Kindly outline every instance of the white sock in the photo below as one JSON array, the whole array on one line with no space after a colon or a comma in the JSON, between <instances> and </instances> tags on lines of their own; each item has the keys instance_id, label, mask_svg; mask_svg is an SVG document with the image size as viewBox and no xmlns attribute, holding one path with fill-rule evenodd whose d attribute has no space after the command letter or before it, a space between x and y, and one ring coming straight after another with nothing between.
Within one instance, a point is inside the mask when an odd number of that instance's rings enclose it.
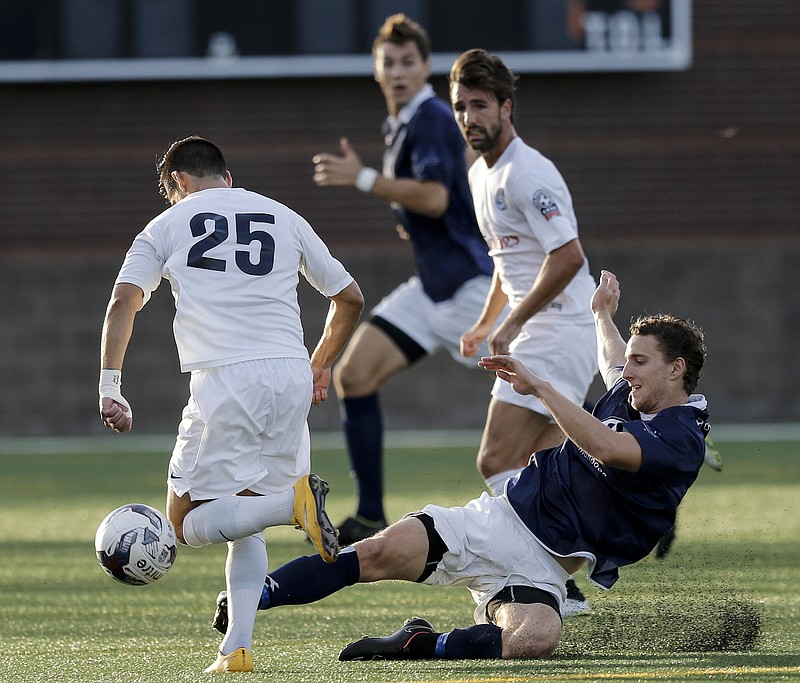
<instances>
[{"instance_id":1,"label":"white sock","mask_svg":"<svg viewBox=\"0 0 800 683\"><path fill-rule=\"evenodd\" d=\"M241 647L251 649L253 631L257 610L268 569L267 553L263 533L259 533L229 542L225 569L228 606L229 625L219 649L222 654L226 655Z\"/></svg>"},{"instance_id":2,"label":"white sock","mask_svg":"<svg viewBox=\"0 0 800 683\"><path fill-rule=\"evenodd\" d=\"M504 491L506 481L513 477L524 468L517 468L508 470L498 473L486 478L485 482L491 493L495 496L501 495Z\"/></svg>"},{"instance_id":3,"label":"white sock","mask_svg":"<svg viewBox=\"0 0 800 683\"><path fill-rule=\"evenodd\" d=\"M290 490L282 493L259 496L228 496L207 502L190 511L185 517L183 523L183 535L188 546L199 547L214 543L224 543L262 532L267 527L290 524L293 515L294 491Z\"/></svg>"}]
</instances>

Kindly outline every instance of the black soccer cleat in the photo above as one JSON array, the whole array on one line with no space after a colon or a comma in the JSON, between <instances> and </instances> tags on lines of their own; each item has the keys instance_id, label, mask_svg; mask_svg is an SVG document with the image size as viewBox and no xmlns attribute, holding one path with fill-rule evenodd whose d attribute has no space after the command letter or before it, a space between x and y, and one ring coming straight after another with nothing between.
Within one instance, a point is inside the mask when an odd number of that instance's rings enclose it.
<instances>
[{"instance_id":1,"label":"black soccer cleat","mask_svg":"<svg viewBox=\"0 0 800 683\"><path fill-rule=\"evenodd\" d=\"M562 609L562 618L567 618L590 613L591 609L589 602L572 577L566 581L566 592L567 596Z\"/></svg>"},{"instance_id":2,"label":"black soccer cleat","mask_svg":"<svg viewBox=\"0 0 800 683\"><path fill-rule=\"evenodd\" d=\"M676 528L674 524L660 539L654 551L654 557L658 559L664 559L670 551L674 541L676 533Z\"/></svg>"},{"instance_id":3,"label":"black soccer cleat","mask_svg":"<svg viewBox=\"0 0 800 683\"><path fill-rule=\"evenodd\" d=\"M228 615L228 608L227 591L221 591L218 595L216 601L216 610L211 624L214 629L225 635L227 631L229 622Z\"/></svg>"},{"instance_id":4,"label":"black soccer cleat","mask_svg":"<svg viewBox=\"0 0 800 683\"><path fill-rule=\"evenodd\" d=\"M370 537L388 526L388 522L384 519L376 521L368 520L357 515L353 517L349 517L342 522L338 529L338 538L340 546L347 546Z\"/></svg>"},{"instance_id":5,"label":"black soccer cleat","mask_svg":"<svg viewBox=\"0 0 800 683\"><path fill-rule=\"evenodd\" d=\"M418 617L413 617L406 621L403 627L390 636L384 637L364 637L359 640L349 644L340 652L338 660L346 661L382 660L412 658L409 651L409 646L414 638L421 634L434 634L433 626L426 620Z\"/></svg>"}]
</instances>

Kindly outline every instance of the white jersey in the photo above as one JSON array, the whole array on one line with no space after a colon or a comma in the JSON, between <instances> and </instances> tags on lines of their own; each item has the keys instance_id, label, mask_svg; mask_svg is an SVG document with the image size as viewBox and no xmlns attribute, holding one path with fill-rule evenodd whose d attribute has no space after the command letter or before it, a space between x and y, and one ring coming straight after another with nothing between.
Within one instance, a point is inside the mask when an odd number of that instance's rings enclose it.
<instances>
[{"instance_id":1,"label":"white jersey","mask_svg":"<svg viewBox=\"0 0 800 683\"><path fill-rule=\"evenodd\" d=\"M553 163L517 137L509 145L491 169L480 157L469 169L469 181L479 226L487 243L504 291L513 309L530 291L547 254L578 237L578 229L571 196L565 182ZM534 319L569 320L592 322L590 302L595 286L587 261L580 270L561 293L546 307L535 315Z\"/></svg>"},{"instance_id":2,"label":"white jersey","mask_svg":"<svg viewBox=\"0 0 800 683\"><path fill-rule=\"evenodd\" d=\"M303 218L277 201L241 188L211 188L190 194L152 220L134 240L115 282L133 284L144 290L145 304L163 277L170 282L176 308L173 327L181 368L185 372L262 358L309 358L304 342L297 293L300 272L323 296L335 296L354 280Z\"/></svg>"}]
</instances>

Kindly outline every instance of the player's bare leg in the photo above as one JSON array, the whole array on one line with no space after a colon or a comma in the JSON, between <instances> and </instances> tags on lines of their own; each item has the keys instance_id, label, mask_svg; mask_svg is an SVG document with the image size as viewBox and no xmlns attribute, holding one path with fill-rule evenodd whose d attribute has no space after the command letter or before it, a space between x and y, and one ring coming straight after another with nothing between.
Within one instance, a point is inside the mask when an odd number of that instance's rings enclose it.
<instances>
[{"instance_id":1,"label":"player's bare leg","mask_svg":"<svg viewBox=\"0 0 800 683\"><path fill-rule=\"evenodd\" d=\"M383 420L378 395L379 389L389 378L408 367L409 363L404 353L383 330L368 322L359 326L345 351L341 361L334 368L334 384L341 403L344 432L352 470L355 475L357 490L357 510L339 525L340 543L345 546L369 536L387 525L383 502Z\"/></svg>"},{"instance_id":2,"label":"player's bare leg","mask_svg":"<svg viewBox=\"0 0 800 683\"><path fill-rule=\"evenodd\" d=\"M180 543L185 545L185 541L183 533L183 520L190 511L206 501L192 501L188 492L182 496L178 496L170 487L167 492L166 509L167 517L174 528L177 538Z\"/></svg>"},{"instance_id":3,"label":"player's bare leg","mask_svg":"<svg viewBox=\"0 0 800 683\"><path fill-rule=\"evenodd\" d=\"M490 402L477 460L477 467L492 492L499 494L502 490L502 482L513 473L526 466L533 451L560 445L564 438L560 428L552 423L549 417L518 406L502 402L492 398Z\"/></svg>"},{"instance_id":4,"label":"player's bare leg","mask_svg":"<svg viewBox=\"0 0 800 683\"><path fill-rule=\"evenodd\" d=\"M554 609L547 605L539 603L528 604L512 603L504 603L498 607L494 615L496 625L502 629L502 655L503 659L514 658L544 658L552 655L559 643L562 631L561 617Z\"/></svg>"},{"instance_id":5,"label":"player's bare leg","mask_svg":"<svg viewBox=\"0 0 800 683\"><path fill-rule=\"evenodd\" d=\"M421 576L425 568L429 546L427 531L423 523L417 517L405 517L374 536L359 542L354 546L358 555L360 571L359 582L363 583L389 579L415 581Z\"/></svg>"}]
</instances>

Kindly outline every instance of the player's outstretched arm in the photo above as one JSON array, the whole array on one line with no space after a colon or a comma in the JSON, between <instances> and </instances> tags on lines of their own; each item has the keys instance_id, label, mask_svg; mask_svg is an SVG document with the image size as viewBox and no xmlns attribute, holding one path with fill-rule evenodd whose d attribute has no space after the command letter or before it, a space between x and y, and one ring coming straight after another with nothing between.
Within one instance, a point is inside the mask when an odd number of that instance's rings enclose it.
<instances>
[{"instance_id":1,"label":"player's outstretched arm","mask_svg":"<svg viewBox=\"0 0 800 683\"><path fill-rule=\"evenodd\" d=\"M346 138L341 138L340 143L341 155L320 152L311 159L314 164L314 182L319 186L349 186L374 195L387 201L399 203L411 211L433 218L441 217L446 211L449 203L449 192L444 184L434 181L421 181L414 178L388 178L376 170L365 166Z\"/></svg>"},{"instance_id":2,"label":"player's outstretched arm","mask_svg":"<svg viewBox=\"0 0 800 683\"><path fill-rule=\"evenodd\" d=\"M597 332L598 356L598 368L608 388L616 382L618 375L609 376L609 371L614 368L625 364L626 343L612 320L617 310L620 297L620 288L618 280L612 272L602 270L598 286L593 295L591 302L591 307L594 317Z\"/></svg>"},{"instance_id":3,"label":"player's outstretched arm","mask_svg":"<svg viewBox=\"0 0 800 683\"><path fill-rule=\"evenodd\" d=\"M492 356L483 358L478 364L488 371L494 371L497 377L509 382L517 393L534 395L543 402L566 436L584 451L594 458L608 465L635 472L640 468L642 460L641 448L634 436L626 432L617 432L609 428L591 414L556 390L549 382L535 375L520 361L510 356Z\"/></svg>"}]
</instances>

